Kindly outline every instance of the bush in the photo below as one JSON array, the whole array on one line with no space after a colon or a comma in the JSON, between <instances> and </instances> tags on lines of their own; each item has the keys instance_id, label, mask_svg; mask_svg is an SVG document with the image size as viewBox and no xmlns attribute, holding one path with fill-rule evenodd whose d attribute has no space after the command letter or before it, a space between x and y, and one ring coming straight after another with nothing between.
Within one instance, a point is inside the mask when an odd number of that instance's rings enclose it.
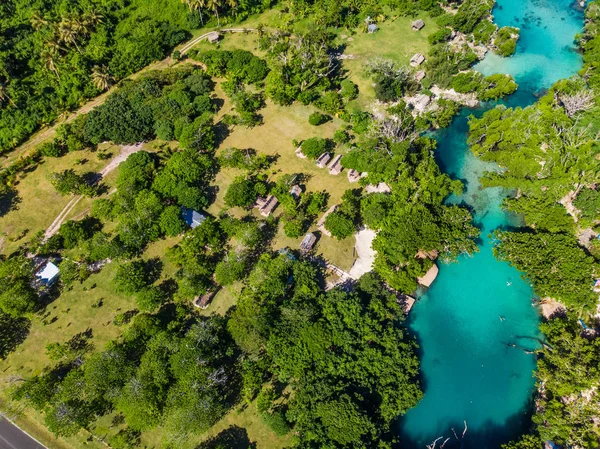
<instances>
[{"instance_id":1,"label":"bush","mask_svg":"<svg viewBox=\"0 0 600 449\"><path fill-rule=\"evenodd\" d=\"M319 108L331 114L336 114L342 110L344 106L342 98L340 94L334 91L328 91L315 103Z\"/></svg>"},{"instance_id":2,"label":"bush","mask_svg":"<svg viewBox=\"0 0 600 449\"><path fill-rule=\"evenodd\" d=\"M136 302L141 312L151 312L155 310L161 306L165 302L166 298L164 293L159 286L150 286L139 291L136 297Z\"/></svg>"},{"instance_id":3,"label":"bush","mask_svg":"<svg viewBox=\"0 0 600 449\"><path fill-rule=\"evenodd\" d=\"M341 95L347 100L352 100L358 97L359 90L357 85L350 80L346 79L340 83L341 89Z\"/></svg>"},{"instance_id":4,"label":"bush","mask_svg":"<svg viewBox=\"0 0 600 449\"><path fill-rule=\"evenodd\" d=\"M148 285L148 275L144 261L139 260L135 260L128 263L121 264L117 269L117 272L113 280L114 283L118 291L130 295L140 291Z\"/></svg>"},{"instance_id":5,"label":"bush","mask_svg":"<svg viewBox=\"0 0 600 449\"><path fill-rule=\"evenodd\" d=\"M280 436L284 436L290 432L290 426L285 417L283 413L279 410L276 410L271 413L266 413L262 415L265 422L273 432Z\"/></svg>"},{"instance_id":6,"label":"bush","mask_svg":"<svg viewBox=\"0 0 600 449\"><path fill-rule=\"evenodd\" d=\"M165 235L170 236L175 236L180 234L186 229L186 225L181 215L181 210L179 206L172 205L165 208L161 214L159 220L161 230Z\"/></svg>"},{"instance_id":7,"label":"bush","mask_svg":"<svg viewBox=\"0 0 600 449\"><path fill-rule=\"evenodd\" d=\"M316 159L328 150L328 141L325 139L317 137L313 137L305 140L301 145L302 151L306 156L312 159Z\"/></svg>"},{"instance_id":8,"label":"bush","mask_svg":"<svg viewBox=\"0 0 600 449\"><path fill-rule=\"evenodd\" d=\"M318 126L325 123L330 120L330 117L326 115L319 112L313 112L309 117L309 123L314 126Z\"/></svg>"},{"instance_id":9,"label":"bush","mask_svg":"<svg viewBox=\"0 0 600 449\"><path fill-rule=\"evenodd\" d=\"M328 215L325 221L325 227L336 239L341 240L350 236L355 232L355 226L354 222L351 218L344 214L340 212L336 211Z\"/></svg>"},{"instance_id":10,"label":"bush","mask_svg":"<svg viewBox=\"0 0 600 449\"><path fill-rule=\"evenodd\" d=\"M333 136L333 140L336 144L340 144L347 143L350 139L350 138L347 132L343 129L340 129L335 132Z\"/></svg>"},{"instance_id":11,"label":"bush","mask_svg":"<svg viewBox=\"0 0 600 449\"><path fill-rule=\"evenodd\" d=\"M483 77L479 72L473 71L469 71L467 72L459 73L453 77L451 82L451 86L456 92L461 93L466 93L478 91L481 86Z\"/></svg>"},{"instance_id":12,"label":"bush","mask_svg":"<svg viewBox=\"0 0 600 449\"><path fill-rule=\"evenodd\" d=\"M225 195L224 200L227 205L231 207L249 207L255 202L258 196L255 186L255 180L243 176L235 178L231 185L229 187Z\"/></svg>"}]
</instances>

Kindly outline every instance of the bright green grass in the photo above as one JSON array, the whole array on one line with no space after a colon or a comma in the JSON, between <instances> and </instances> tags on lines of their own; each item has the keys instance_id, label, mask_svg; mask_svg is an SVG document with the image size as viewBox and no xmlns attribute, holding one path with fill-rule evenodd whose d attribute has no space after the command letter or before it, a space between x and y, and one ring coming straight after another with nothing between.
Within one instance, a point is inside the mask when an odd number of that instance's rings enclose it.
<instances>
[{"instance_id":1,"label":"bright green grass","mask_svg":"<svg viewBox=\"0 0 600 449\"><path fill-rule=\"evenodd\" d=\"M429 16L422 14L417 17L399 17L394 20L378 24L379 30L372 34L359 31L354 34L347 33L338 35L337 42L346 46L344 53L348 55L352 55L356 58L343 60L343 66L347 71L350 78L359 86L360 96L358 100L360 106L365 106L375 99L374 91L371 84L372 82L365 73L365 64L372 59L379 57L391 59L407 67L411 58L415 53L421 53L426 55L429 47L427 37L440 29ZM410 24L418 18L424 19L425 27L419 31L413 31Z\"/></svg>"}]
</instances>

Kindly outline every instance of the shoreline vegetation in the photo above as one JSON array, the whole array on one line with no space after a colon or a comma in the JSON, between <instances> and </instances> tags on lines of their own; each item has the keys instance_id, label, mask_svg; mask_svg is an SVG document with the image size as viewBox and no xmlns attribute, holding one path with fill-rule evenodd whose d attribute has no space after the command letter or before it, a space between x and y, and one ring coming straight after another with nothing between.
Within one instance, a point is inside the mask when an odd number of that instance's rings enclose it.
<instances>
[{"instance_id":1,"label":"shoreline vegetation","mask_svg":"<svg viewBox=\"0 0 600 449\"><path fill-rule=\"evenodd\" d=\"M469 69L491 47L504 57L514 53L519 29L499 28L490 21L493 0L440 3L436 1L345 2L321 0L288 3L164 1L150 5L134 0L123 9L118 2L79 2L36 10L22 0L4 3L4 27L11 36L1 72L0 151L9 153L44 122L121 82L67 123L63 123L28 155L0 173L0 223L10 223L10 235L3 236L0 266L0 359L6 375L1 394L3 410L30 418L32 434L59 447L248 447L259 439L261 447L395 447L399 442L390 425L422 398L416 342L406 329L396 292L411 294L438 259L445 261L476 251L479 234L468 209L444 203L449 194L462 192L462 183L441 172L434 159L435 141L421 134L428 129L448 126L462 103L497 99L518 89L513 79L503 74L485 77ZM523 215L528 230L498 232L497 255L525 273L539 293L562 302L567 314L541 324L548 343L539 353L537 410L532 435L506 448L527 449L547 440L590 448L599 431L593 422L599 348L589 314L594 312L595 238L579 247L578 231L595 236L600 201L595 195L595 125L598 6L591 2L581 43L586 66L580 79L560 82L536 105L521 111L495 109L470 124L472 150L507 170L486 175L484 183L518 190L519 195L506 201L507 209ZM344 283L326 292L325 283L336 279L325 267L353 260L353 234L365 227L375 232L373 270L349 290ZM83 199L53 235L42 235L53 218L33 216L32 197L63 205L75 194ZM376 52L377 38L389 25L410 34L404 47L394 55ZM121 146L145 143L99 183L98 172ZM257 30L220 36L220 43L197 42L200 25ZM35 275L50 260L60 268L59 282L40 288ZM571 195L577 226L552 198ZM346 171L314 167L325 154L336 157ZM196 43L171 54L172 66L163 58L194 34ZM342 59L354 48L379 57ZM318 250L296 248L309 232ZM195 212L198 221L185 222L181 210ZM205 298L212 302L205 311L191 306ZM410 29L417 16L426 22L423 30ZM161 62L128 77L156 59ZM331 209L321 227L316 221ZM539 128L519 130L527 122Z\"/></svg>"}]
</instances>

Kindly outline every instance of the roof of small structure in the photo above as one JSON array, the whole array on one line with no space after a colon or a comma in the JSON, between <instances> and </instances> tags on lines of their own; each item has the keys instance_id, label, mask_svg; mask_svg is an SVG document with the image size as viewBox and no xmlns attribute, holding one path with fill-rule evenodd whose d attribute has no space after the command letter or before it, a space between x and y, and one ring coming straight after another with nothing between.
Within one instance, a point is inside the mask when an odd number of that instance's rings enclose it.
<instances>
[{"instance_id":1,"label":"roof of small structure","mask_svg":"<svg viewBox=\"0 0 600 449\"><path fill-rule=\"evenodd\" d=\"M316 237L313 233L309 233L307 234L306 234L302 241L300 245L300 248L305 251L307 251L311 250L316 242Z\"/></svg>"},{"instance_id":2,"label":"roof of small structure","mask_svg":"<svg viewBox=\"0 0 600 449\"><path fill-rule=\"evenodd\" d=\"M341 161L342 155L337 155L329 165L328 167L331 174L335 174L336 175L340 173L342 171L343 167L341 163Z\"/></svg>"},{"instance_id":3,"label":"roof of small structure","mask_svg":"<svg viewBox=\"0 0 600 449\"><path fill-rule=\"evenodd\" d=\"M203 296L197 297L193 300L193 304L194 306L202 309L206 309L208 306L210 302L218 292L221 288L219 287L207 291Z\"/></svg>"},{"instance_id":4,"label":"roof of small structure","mask_svg":"<svg viewBox=\"0 0 600 449\"><path fill-rule=\"evenodd\" d=\"M207 35L207 37L208 41L212 43L218 41L220 37L220 36L219 32L215 31L211 32Z\"/></svg>"},{"instance_id":5,"label":"roof of small structure","mask_svg":"<svg viewBox=\"0 0 600 449\"><path fill-rule=\"evenodd\" d=\"M360 173L357 171L353 169L351 169L347 172L347 176L350 183L352 183L357 182L360 178Z\"/></svg>"},{"instance_id":6,"label":"roof of small structure","mask_svg":"<svg viewBox=\"0 0 600 449\"><path fill-rule=\"evenodd\" d=\"M322 168L328 163L331 158L331 156L328 152L324 153L316 160L316 165Z\"/></svg>"},{"instance_id":7,"label":"roof of small structure","mask_svg":"<svg viewBox=\"0 0 600 449\"><path fill-rule=\"evenodd\" d=\"M289 193L296 197L300 195L302 192L302 190L300 186L299 185L295 185L290 189Z\"/></svg>"},{"instance_id":8,"label":"roof of small structure","mask_svg":"<svg viewBox=\"0 0 600 449\"><path fill-rule=\"evenodd\" d=\"M424 276L418 278L418 283L426 287L429 287L433 283L436 278L438 274L439 270L436 264L433 264L431 267Z\"/></svg>"},{"instance_id":9,"label":"roof of small structure","mask_svg":"<svg viewBox=\"0 0 600 449\"><path fill-rule=\"evenodd\" d=\"M200 225L206 220L206 216L192 209L187 208L183 207L182 210L182 217L188 226L194 228Z\"/></svg>"},{"instance_id":10,"label":"roof of small structure","mask_svg":"<svg viewBox=\"0 0 600 449\"><path fill-rule=\"evenodd\" d=\"M417 53L411 58L410 63L410 65L413 66L417 66L421 64L425 61L425 57L423 54Z\"/></svg>"},{"instance_id":11,"label":"roof of small structure","mask_svg":"<svg viewBox=\"0 0 600 449\"><path fill-rule=\"evenodd\" d=\"M266 200L266 201L259 211L261 215L265 216L269 216L272 211L276 208L278 204L278 200L275 196L271 195L269 195Z\"/></svg>"},{"instance_id":12,"label":"roof of small structure","mask_svg":"<svg viewBox=\"0 0 600 449\"><path fill-rule=\"evenodd\" d=\"M368 25L368 31L371 33L376 32L378 28L376 24L372 23Z\"/></svg>"},{"instance_id":13,"label":"roof of small structure","mask_svg":"<svg viewBox=\"0 0 600 449\"><path fill-rule=\"evenodd\" d=\"M48 262L42 269L35 274L38 279L47 284L51 282L58 276L60 271L58 267L54 264L52 262Z\"/></svg>"},{"instance_id":14,"label":"roof of small structure","mask_svg":"<svg viewBox=\"0 0 600 449\"><path fill-rule=\"evenodd\" d=\"M416 30L418 30L422 29L425 25L424 21L421 19L415 20L417 21L412 22L412 28Z\"/></svg>"},{"instance_id":15,"label":"roof of small structure","mask_svg":"<svg viewBox=\"0 0 600 449\"><path fill-rule=\"evenodd\" d=\"M420 82L421 81L426 77L426 72L422 70L415 72L414 78L415 80Z\"/></svg>"}]
</instances>

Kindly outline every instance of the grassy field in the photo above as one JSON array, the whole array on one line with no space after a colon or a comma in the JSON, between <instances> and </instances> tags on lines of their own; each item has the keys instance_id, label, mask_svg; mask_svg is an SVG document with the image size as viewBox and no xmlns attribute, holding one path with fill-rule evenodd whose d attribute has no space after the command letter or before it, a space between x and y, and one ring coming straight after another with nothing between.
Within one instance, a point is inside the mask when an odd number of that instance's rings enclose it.
<instances>
[{"instance_id":1,"label":"grassy field","mask_svg":"<svg viewBox=\"0 0 600 449\"><path fill-rule=\"evenodd\" d=\"M359 87L360 95L358 99L358 104L363 107L375 100L374 91L370 81L365 72L365 64L372 59L378 57L388 58L408 67L411 57L416 53L427 55L428 45L427 37L436 32L439 28L432 19L422 13L419 17L425 21L425 27L419 31L413 31L410 24L418 18L404 17L399 17L394 20L378 24L379 29L375 33L371 34L360 32L352 35L348 34L338 34L337 43L345 47L345 54L351 55L355 58L343 60L343 66L349 78L353 80Z\"/></svg>"}]
</instances>

